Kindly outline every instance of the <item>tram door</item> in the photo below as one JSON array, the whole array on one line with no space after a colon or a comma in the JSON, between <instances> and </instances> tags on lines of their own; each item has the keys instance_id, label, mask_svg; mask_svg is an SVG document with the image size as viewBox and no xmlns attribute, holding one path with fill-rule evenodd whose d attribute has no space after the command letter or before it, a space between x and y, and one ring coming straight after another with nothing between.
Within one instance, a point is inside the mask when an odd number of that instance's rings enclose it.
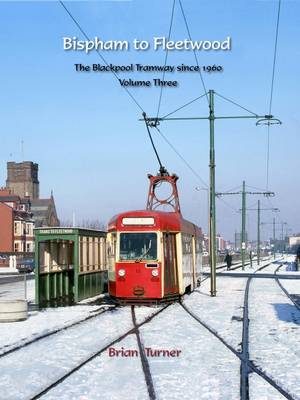
<instances>
[{"instance_id":1,"label":"tram door","mask_svg":"<svg viewBox=\"0 0 300 400\"><path fill-rule=\"evenodd\" d=\"M177 268L176 245L176 234L172 233L164 233L163 237L164 247L164 289L165 295L176 293L178 292L178 279Z\"/></svg>"}]
</instances>

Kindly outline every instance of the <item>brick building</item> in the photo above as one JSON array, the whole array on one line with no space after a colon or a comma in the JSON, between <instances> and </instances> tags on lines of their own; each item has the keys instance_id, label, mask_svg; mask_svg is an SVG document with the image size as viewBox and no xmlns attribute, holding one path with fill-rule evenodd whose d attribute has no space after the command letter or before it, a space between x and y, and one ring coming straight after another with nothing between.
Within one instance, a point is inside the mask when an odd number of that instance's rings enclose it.
<instances>
[{"instance_id":1,"label":"brick building","mask_svg":"<svg viewBox=\"0 0 300 400\"><path fill-rule=\"evenodd\" d=\"M18 196L14 195L10 189L2 188L0 191L0 252L4 253L19 252L34 252L34 233L33 235L34 224L33 215L30 211L30 203L28 199L22 199Z\"/></svg>"},{"instance_id":2,"label":"brick building","mask_svg":"<svg viewBox=\"0 0 300 400\"><path fill-rule=\"evenodd\" d=\"M13 194L17 195L22 199L30 199L30 207L36 227L49 226L59 226L59 221L56 210L54 198L52 192L50 198L40 199L39 194L38 164L30 161L20 162L21 163L11 162L7 162L7 177L6 184L7 188L12 190Z\"/></svg>"},{"instance_id":3,"label":"brick building","mask_svg":"<svg viewBox=\"0 0 300 400\"><path fill-rule=\"evenodd\" d=\"M6 187L12 190L14 194L22 198L39 199L39 191L38 168L38 164L34 163L30 161L18 163L14 162L7 162L7 174Z\"/></svg>"},{"instance_id":4,"label":"brick building","mask_svg":"<svg viewBox=\"0 0 300 400\"><path fill-rule=\"evenodd\" d=\"M38 164L28 161L19 163L11 162L7 162L7 174L6 187L0 190L0 253L23 252L34 252L34 238L33 231L34 227L53 226L59 226L59 220L57 216L54 198L52 192L50 198L44 199L39 198Z\"/></svg>"}]
</instances>

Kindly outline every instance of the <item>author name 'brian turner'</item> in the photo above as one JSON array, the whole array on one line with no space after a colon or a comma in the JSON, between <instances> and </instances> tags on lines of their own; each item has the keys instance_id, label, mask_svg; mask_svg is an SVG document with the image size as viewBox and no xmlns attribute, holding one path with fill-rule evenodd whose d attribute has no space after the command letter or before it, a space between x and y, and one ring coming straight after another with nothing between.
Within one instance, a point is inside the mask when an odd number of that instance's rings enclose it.
<instances>
[{"instance_id":1,"label":"author name 'brian turner'","mask_svg":"<svg viewBox=\"0 0 300 400\"><path fill-rule=\"evenodd\" d=\"M173 349L169 350L165 349L154 349L147 347L145 347L145 353L147 357L179 357L182 351L178 349ZM121 349L115 349L114 347L110 347L108 350L109 353L109 357L139 357L139 354L140 355L138 350L130 349L126 349L122 346Z\"/></svg>"}]
</instances>

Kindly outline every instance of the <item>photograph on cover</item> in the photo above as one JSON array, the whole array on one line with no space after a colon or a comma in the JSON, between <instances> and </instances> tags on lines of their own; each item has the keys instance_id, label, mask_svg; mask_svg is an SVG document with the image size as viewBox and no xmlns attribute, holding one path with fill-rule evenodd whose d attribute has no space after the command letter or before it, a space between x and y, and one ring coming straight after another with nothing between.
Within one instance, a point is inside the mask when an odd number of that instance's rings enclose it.
<instances>
[{"instance_id":1,"label":"photograph on cover","mask_svg":"<svg viewBox=\"0 0 300 400\"><path fill-rule=\"evenodd\" d=\"M1 52L0 133L0 400L192 400L300 400L300 297L299 128L300 0L184 0L0 1L0 46Z\"/></svg>"}]
</instances>

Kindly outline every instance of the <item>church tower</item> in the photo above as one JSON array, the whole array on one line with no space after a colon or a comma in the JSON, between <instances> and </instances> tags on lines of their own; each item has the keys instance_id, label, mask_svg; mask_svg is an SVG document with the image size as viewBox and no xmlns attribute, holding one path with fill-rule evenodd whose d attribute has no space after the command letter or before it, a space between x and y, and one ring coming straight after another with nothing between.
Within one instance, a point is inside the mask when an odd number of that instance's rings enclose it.
<instances>
[{"instance_id":1,"label":"church tower","mask_svg":"<svg viewBox=\"0 0 300 400\"><path fill-rule=\"evenodd\" d=\"M14 194L19 196L22 198L28 197L31 199L39 199L39 192L38 169L38 164L30 161L25 161L20 163L12 162L7 162L7 174L6 187L13 190Z\"/></svg>"}]
</instances>

